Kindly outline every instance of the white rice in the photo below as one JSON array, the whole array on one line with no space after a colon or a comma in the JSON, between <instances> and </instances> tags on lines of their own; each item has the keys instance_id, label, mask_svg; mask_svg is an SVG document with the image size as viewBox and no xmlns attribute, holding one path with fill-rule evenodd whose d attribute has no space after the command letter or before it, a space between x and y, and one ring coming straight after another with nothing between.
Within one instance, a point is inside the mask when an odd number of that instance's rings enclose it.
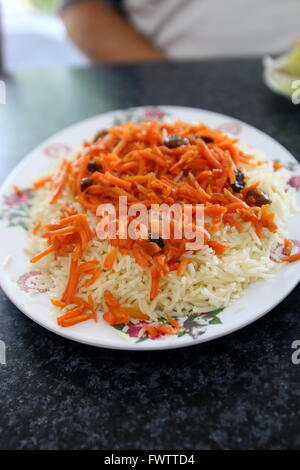
<instances>
[{"instance_id":1,"label":"white rice","mask_svg":"<svg viewBox=\"0 0 300 470\"><path fill-rule=\"evenodd\" d=\"M282 265L270 259L271 250L287 236L282 228L296 208L294 190L286 185L289 174L284 168L274 172L272 162L266 161L263 165L252 168L248 167L245 171L249 179L249 185L260 181L260 187L269 195L272 202L270 208L275 214L275 221L279 228L278 233L271 233L265 229L263 239L258 238L251 223L245 223L241 232L228 225L223 226L222 230L212 237L223 241L231 246L221 255L216 255L212 249L206 246L194 254L186 253L194 261L188 265L184 277L178 277L175 271L161 279L159 295L151 302L149 298L150 286L150 269L144 270L138 266L134 258L129 255L118 254L112 270L103 272L97 282L87 289L83 287L84 279L80 282L78 295L85 299L88 293L92 293L98 310L104 311L103 292L107 289L114 293L121 304L139 308L154 320L162 313L168 313L179 316L191 313L199 313L226 306L243 295L244 289L251 283L257 280L270 278ZM61 209L69 202L81 212L85 212L73 198L69 191L65 190L64 194L55 205L49 205L50 191L48 185L44 189L38 191L29 214L29 227L33 228L37 223L48 224L59 219ZM47 277L50 290L50 297L60 298L66 286L69 271L70 255L56 258L51 253L35 264ZM97 259L102 267L106 254L111 250L111 246L107 241L103 242L95 238L89 244L88 250L83 254L83 260ZM26 250L30 258L47 247L47 242L38 235L30 234ZM96 224L96 217L88 213L89 222L93 228ZM260 160L264 158L260 152L254 152L251 148L251 154Z\"/></svg>"}]
</instances>

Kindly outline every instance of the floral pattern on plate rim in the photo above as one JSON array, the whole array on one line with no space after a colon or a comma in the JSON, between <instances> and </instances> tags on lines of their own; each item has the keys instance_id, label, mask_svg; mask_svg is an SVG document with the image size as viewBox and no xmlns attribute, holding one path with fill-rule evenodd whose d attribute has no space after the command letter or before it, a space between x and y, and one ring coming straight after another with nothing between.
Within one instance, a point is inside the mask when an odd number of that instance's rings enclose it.
<instances>
[{"instance_id":1,"label":"floral pattern on plate rim","mask_svg":"<svg viewBox=\"0 0 300 470\"><path fill-rule=\"evenodd\" d=\"M54 142L44 147L43 151L46 156L50 158L56 159L62 156L66 156L70 153L72 149L66 144L58 142Z\"/></svg>"},{"instance_id":2,"label":"floral pattern on plate rim","mask_svg":"<svg viewBox=\"0 0 300 470\"><path fill-rule=\"evenodd\" d=\"M34 270L25 273L20 276L17 281L17 286L18 284L19 288L25 292L33 294L41 294L45 293L49 291L49 288L45 287L46 288L39 287L36 282L37 278L43 274L40 270Z\"/></svg>"},{"instance_id":3,"label":"floral pattern on plate rim","mask_svg":"<svg viewBox=\"0 0 300 470\"><path fill-rule=\"evenodd\" d=\"M7 227L21 227L26 230L28 230L26 221L29 210L31 206L31 199L34 197L30 189L26 188L21 190L20 195L15 191L13 191L8 194L3 196L2 205L0 209L0 220L4 220L7 221Z\"/></svg>"},{"instance_id":4,"label":"floral pattern on plate rim","mask_svg":"<svg viewBox=\"0 0 300 470\"><path fill-rule=\"evenodd\" d=\"M219 125L217 129L225 133L228 133L238 137L242 131L242 127L243 129L242 123L241 123L237 121L227 121Z\"/></svg>"},{"instance_id":5,"label":"floral pattern on plate rim","mask_svg":"<svg viewBox=\"0 0 300 470\"><path fill-rule=\"evenodd\" d=\"M283 167L291 173L293 173L298 172L300 168L300 164L297 162L291 161L287 161L289 162L283 163ZM293 175L288 180L287 184L292 187L298 191L300 188L300 172L299 174ZM275 159L277 160L274 160L274 163L282 163L279 159Z\"/></svg>"},{"instance_id":6,"label":"floral pattern on plate rim","mask_svg":"<svg viewBox=\"0 0 300 470\"><path fill-rule=\"evenodd\" d=\"M145 120L152 120L156 119L161 122L162 121L169 116L169 113L162 108L158 107L146 107L141 109L131 108L125 111L116 113L112 121L112 125L116 125L120 124L124 122L128 122L132 121L137 123L141 123Z\"/></svg>"},{"instance_id":7,"label":"floral pattern on plate rim","mask_svg":"<svg viewBox=\"0 0 300 470\"><path fill-rule=\"evenodd\" d=\"M199 314L196 313L183 317L182 321L177 320L181 326L179 331L176 336L181 337L185 335L188 335L195 339L205 333L208 325L222 324L222 320L218 316L225 308L221 308L215 310ZM132 338L137 338L136 343L140 343L146 340L158 340L166 336L164 335L159 335L152 339L145 331L141 333L142 328L146 325L151 325L152 321L140 321L136 323L131 322L127 325L123 324L114 326L115 329L127 335ZM157 322L172 326L170 323L165 317L159 317Z\"/></svg>"}]
</instances>

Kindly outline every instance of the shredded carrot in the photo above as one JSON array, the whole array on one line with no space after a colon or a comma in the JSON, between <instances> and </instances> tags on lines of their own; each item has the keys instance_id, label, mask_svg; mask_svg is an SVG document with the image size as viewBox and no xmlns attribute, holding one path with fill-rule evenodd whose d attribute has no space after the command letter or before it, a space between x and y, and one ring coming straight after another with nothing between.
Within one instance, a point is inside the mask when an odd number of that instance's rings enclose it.
<instances>
[{"instance_id":1,"label":"shredded carrot","mask_svg":"<svg viewBox=\"0 0 300 470\"><path fill-rule=\"evenodd\" d=\"M70 163L64 160L58 172L54 175L52 187L52 197L50 201L50 205L56 203L63 191L67 182L69 169L70 169Z\"/></svg>"},{"instance_id":2,"label":"shredded carrot","mask_svg":"<svg viewBox=\"0 0 300 470\"><path fill-rule=\"evenodd\" d=\"M240 209L244 209L245 207L242 201L240 202L233 202L226 205L227 211L229 213L238 211Z\"/></svg>"},{"instance_id":3,"label":"shredded carrot","mask_svg":"<svg viewBox=\"0 0 300 470\"><path fill-rule=\"evenodd\" d=\"M108 323L113 326L115 323L115 316L112 312L108 311L109 312L104 312L103 317L104 320Z\"/></svg>"},{"instance_id":4,"label":"shredded carrot","mask_svg":"<svg viewBox=\"0 0 300 470\"><path fill-rule=\"evenodd\" d=\"M205 214L210 216L214 216L223 214L227 212L227 208L217 204L215 205L210 205L205 207L204 210Z\"/></svg>"},{"instance_id":5,"label":"shredded carrot","mask_svg":"<svg viewBox=\"0 0 300 470\"><path fill-rule=\"evenodd\" d=\"M22 197L24 193L23 192L19 187L19 186L15 184L14 183L13 188L15 192L18 196L18 197Z\"/></svg>"},{"instance_id":6,"label":"shredded carrot","mask_svg":"<svg viewBox=\"0 0 300 470\"><path fill-rule=\"evenodd\" d=\"M32 234L36 234L38 232L42 225L40 224L42 223L38 223L34 228L33 227Z\"/></svg>"},{"instance_id":7,"label":"shredded carrot","mask_svg":"<svg viewBox=\"0 0 300 470\"><path fill-rule=\"evenodd\" d=\"M283 168L283 164L279 162L274 161L276 162L273 163L273 167L275 171L279 169Z\"/></svg>"},{"instance_id":8,"label":"shredded carrot","mask_svg":"<svg viewBox=\"0 0 300 470\"><path fill-rule=\"evenodd\" d=\"M241 231L243 229L243 225L233 216L228 214L225 214L223 218L224 222L229 224L230 225L234 227L239 231Z\"/></svg>"},{"instance_id":9,"label":"shredded carrot","mask_svg":"<svg viewBox=\"0 0 300 470\"><path fill-rule=\"evenodd\" d=\"M153 338L157 337L159 334L158 329L150 325L144 325L144 328L145 330L148 334L150 336Z\"/></svg>"},{"instance_id":10,"label":"shredded carrot","mask_svg":"<svg viewBox=\"0 0 300 470\"><path fill-rule=\"evenodd\" d=\"M78 273L80 274L93 273L96 268L94 267L100 263L96 260L91 260L86 262L81 263L78 267Z\"/></svg>"},{"instance_id":11,"label":"shredded carrot","mask_svg":"<svg viewBox=\"0 0 300 470\"><path fill-rule=\"evenodd\" d=\"M149 316L145 314L136 308L121 306L117 300L114 296L110 291L104 291L104 298L109 310L103 314L103 319L111 325L120 325L128 323L132 317L133 318L143 320L148 320ZM148 324L144 326L146 332L153 338L158 336L161 334L170 334L174 335L178 332L180 328L180 324L167 314L166 317L169 322L175 329L174 331L170 326L163 324L158 324L157 326L153 326ZM89 303L90 305L90 298Z\"/></svg>"},{"instance_id":12,"label":"shredded carrot","mask_svg":"<svg viewBox=\"0 0 300 470\"><path fill-rule=\"evenodd\" d=\"M95 268L92 272L92 275L90 279L89 280L85 282L84 287L90 287L93 283L97 281L100 276L102 272L102 268L101 267L97 267L99 268Z\"/></svg>"},{"instance_id":13,"label":"shredded carrot","mask_svg":"<svg viewBox=\"0 0 300 470\"><path fill-rule=\"evenodd\" d=\"M286 256L290 256L294 245L294 242L288 239L285 239L284 241L283 254Z\"/></svg>"},{"instance_id":14,"label":"shredded carrot","mask_svg":"<svg viewBox=\"0 0 300 470\"><path fill-rule=\"evenodd\" d=\"M36 191L41 188L45 186L46 184L52 180L52 178L50 177L44 177L34 182L32 187L32 191Z\"/></svg>"},{"instance_id":15,"label":"shredded carrot","mask_svg":"<svg viewBox=\"0 0 300 470\"><path fill-rule=\"evenodd\" d=\"M87 302L77 296L80 287L88 288L96 283L103 270L111 270L115 264L118 252L131 256L142 269L149 270L151 278L150 301L154 300L159 293L160 279L173 270L179 276L183 276L191 259L187 257L187 239L178 239L175 235L176 224L171 220L171 236L165 240L159 228L160 239L157 243L149 237L123 240L119 231L115 238L109 239L111 250L106 256L102 266L95 260L87 260L88 247L95 235L88 223L88 214L96 214L99 205L108 203L117 208L120 196L127 197L128 205L143 204L148 208L153 204L189 204L192 208L192 226L195 233L204 235L203 244L212 248L217 255L222 255L229 247L218 235L225 224L241 231L247 222L251 223L258 237L262 238L265 231L276 232L277 228L269 205L257 206L251 203L251 208L247 203L247 192L261 187L261 181L249 185L249 179L244 173L245 187L236 187L237 170L243 173L245 167L262 165L252 156L246 154L236 145L238 141L202 124L189 124L178 121L173 124L159 122L155 120L139 123L129 122L113 126L94 141L84 143L84 147L73 161L64 160L55 174L34 181L31 191L36 191L48 184L51 192L49 203L55 205L68 188L76 202L76 208L69 204L61 208L59 218L55 223L49 222L42 232L40 223L34 227L33 232L45 240L49 246L30 260L34 263L53 251L55 257L69 257L70 262L67 282L61 299L52 304L62 308L75 306L84 307L81 313L61 321L66 326L91 318L96 318L94 303L92 296ZM150 318L137 308L120 305L113 293L103 294L108 308L102 317L112 325L126 324L133 318L144 320ZM204 204L205 227L198 227L196 221L196 204ZM287 241L284 247L285 259L293 259L291 243ZM180 145L169 145L168 140L172 136L178 140ZM20 196L24 194L16 185L13 190ZM152 326L156 336L165 333ZM273 170L278 170L282 165L275 161ZM126 226L136 218L129 216Z\"/></svg>"},{"instance_id":16,"label":"shredded carrot","mask_svg":"<svg viewBox=\"0 0 300 470\"><path fill-rule=\"evenodd\" d=\"M88 297L88 304L92 313L92 317L97 323L97 312L96 312L93 298L91 294L89 294Z\"/></svg>"},{"instance_id":17,"label":"shredded carrot","mask_svg":"<svg viewBox=\"0 0 300 470\"><path fill-rule=\"evenodd\" d=\"M176 329L180 329L180 324L170 316L167 314L166 313L166 317L170 324Z\"/></svg>"},{"instance_id":18,"label":"shredded carrot","mask_svg":"<svg viewBox=\"0 0 300 470\"><path fill-rule=\"evenodd\" d=\"M107 172L106 172L104 176L106 177L107 181L113 185L118 186L125 189L126 190L130 190L132 186L132 183L128 181L126 181L120 178L113 176L111 173Z\"/></svg>"},{"instance_id":19,"label":"shredded carrot","mask_svg":"<svg viewBox=\"0 0 300 470\"><path fill-rule=\"evenodd\" d=\"M247 203L245 202L240 198L234 195L228 190L225 187L224 192L225 196L227 197L230 202L235 203L242 204L243 207L248 207Z\"/></svg>"},{"instance_id":20,"label":"shredded carrot","mask_svg":"<svg viewBox=\"0 0 300 470\"><path fill-rule=\"evenodd\" d=\"M157 296L159 287L160 273L156 268L157 267L152 267L151 272L152 283L151 284L150 299L151 301Z\"/></svg>"},{"instance_id":21,"label":"shredded carrot","mask_svg":"<svg viewBox=\"0 0 300 470\"><path fill-rule=\"evenodd\" d=\"M281 261L284 262L294 262L300 260L300 251L299 253L285 257L281 258Z\"/></svg>"},{"instance_id":22,"label":"shredded carrot","mask_svg":"<svg viewBox=\"0 0 300 470\"><path fill-rule=\"evenodd\" d=\"M277 230L277 226L274 221L275 217L275 214L269 211L269 205L262 205L261 210L261 221L263 226L267 228L271 232L276 232Z\"/></svg>"},{"instance_id":23,"label":"shredded carrot","mask_svg":"<svg viewBox=\"0 0 300 470\"><path fill-rule=\"evenodd\" d=\"M254 183L256 184L253 184L249 186L247 186L241 190L241 194L246 195L248 192L249 191L253 189L256 189L259 185L259 183Z\"/></svg>"},{"instance_id":24,"label":"shredded carrot","mask_svg":"<svg viewBox=\"0 0 300 470\"><path fill-rule=\"evenodd\" d=\"M104 299L107 305L112 312L118 312L121 306L120 305L120 304L111 292L107 290L105 290L104 293Z\"/></svg>"},{"instance_id":25,"label":"shredded carrot","mask_svg":"<svg viewBox=\"0 0 300 470\"><path fill-rule=\"evenodd\" d=\"M104 267L109 270L111 270L115 262L117 254L117 249L112 249L106 256L104 262Z\"/></svg>"},{"instance_id":26,"label":"shredded carrot","mask_svg":"<svg viewBox=\"0 0 300 470\"><path fill-rule=\"evenodd\" d=\"M67 305L66 304L60 300L51 298L50 300L53 305L58 307L63 308Z\"/></svg>"},{"instance_id":27,"label":"shredded carrot","mask_svg":"<svg viewBox=\"0 0 300 470\"><path fill-rule=\"evenodd\" d=\"M87 308L89 307L88 303L83 299L79 297L75 296L74 296L72 300L73 303L77 305L84 305L86 309Z\"/></svg>"},{"instance_id":28,"label":"shredded carrot","mask_svg":"<svg viewBox=\"0 0 300 470\"><path fill-rule=\"evenodd\" d=\"M62 326L63 321L71 319L77 317L83 313L84 309L84 305L81 305L69 311L57 318L57 323Z\"/></svg>"},{"instance_id":29,"label":"shredded carrot","mask_svg":"<svg viewBox=\"0 0 300 470\"><path fill-rule=\"evenodd\" d=\"M135 258L137 263L143 268L147 268L149 265L147 258L141 246L135 245L132 250L132 253Z\"/></svg>"},{"instance_id":30,"label":"shredded carrot","mask_svg":"<svg viewBox=\"0 0 300 470\"><path fill-rule=\"evenodd\" d=\"M226 249L229 248L229 245L219 241L215 241L209 240L208 242L207 240L207 245L213 249L216 253L220 255L223 254Z\"/></svg>"},{"instance_id":31,"label":"shredded carrot","mask_svg":"<svg viewBox=\"0 0 300 470\"><path fill-rule=\"evenodd\" d=\"M30 261L32 263L34 263L38 261L45 256L54 251L55 251L55 247L52 243L51 245L47 247L47 248L37 255L33 257Z\"/></svg>"},{"instance_id":32,"label":"shredded carrot","mask_svg":"<svg viewBox=\"0 0 300 470\"><path fill-rule=\"evenodd\" d=\"M231 185L234 184L235 180L236 180L234 168L232 167L230 167L229 172L229 180Z\"/></svg>"},{"instance_id":33,"label":"shredded carrot","mask_svg":"<svg viewBox=\"0 0 300 470\"><path fill-rule=\"evenodd\" d=\"M149 316L143 313L140 309L131 307L122 307L124 306L120 307L120 312L124 314L129 316L131 318L136 318L141 320L145 320L149 319Z\"/></svg>"},{"instance_id":34,"label":"shredded carrot","mask_svg":"<svg viewBox=\"0 0 300 470\"><path fill-rule=\"evenodd\" d=\"M135 319L146 320L150 317L139 310L140 309L129 307L121 307L119 303L115 298L109 291L105 291L104 296L106 303L110 310L103 314L103 319L112 325L125 324L129 322L131 318L137 318Z\"/></svg>"},{"instance_id":35,"label":"shredded carrot","mask_svg":"<svg viewBox=\"0 0 300 470\"><path fill-rule=\"evenodd\" d=\"M87 314L83 314L70 318L61 320L61 321L60 325L63 327L69 327L74 325L85 321L93 318L93 315L91 314L85 313Z\"/></svg>"},{"instance_id":36,"label":"shredded carrot","mask_svg":"<svg viewBox=\"0 0 300 470\"><path fill-rule=\"evenodd\" d=\"M222 168L221 164L218 160L209 149L205 143L203 142L205 141L199 141L199 146L201 151L202 151L204 158L206 158L208 161L211 167L216 168Z\"/></svg>"},{"instance_id":37,"label":"shredded carrot","mask_svg":"<svg viewBox=\"0 0 300 470\"><path fill-rule=\"evenodd\" d=\"M79 279L79 275L77 271L78 265L78 261L80 253L80 248L78 245L74 250L71 256L71 260L70 265L68 281L64 292L62 296L61 300L66 303L69 304L71 303L76 293L77 286Z\"/></svg>"},{"instance_id":38,"label":"shredded carrot","mask_svg":"<svg viewBox=\"0 0 300 470\"><path fill-rule=\"evenodd\" d=\"M177 334L177 331L174 331L170 326L163 324L159 324L156 326L156 330L160 333L169 335L173 335Z\"/></svg>"},{"instance_id":39,"label":"shredded carrot","mask_svg":"<svg viewBox=\"0 0 300 470\"><path fill-rule=\"evenodd\" d=\"M185 273L186 268L189 263L192 262L192 259L186 258L182 258L177 269L177 275L179 276L183 276Z\"/></svg>"}]
</instances>

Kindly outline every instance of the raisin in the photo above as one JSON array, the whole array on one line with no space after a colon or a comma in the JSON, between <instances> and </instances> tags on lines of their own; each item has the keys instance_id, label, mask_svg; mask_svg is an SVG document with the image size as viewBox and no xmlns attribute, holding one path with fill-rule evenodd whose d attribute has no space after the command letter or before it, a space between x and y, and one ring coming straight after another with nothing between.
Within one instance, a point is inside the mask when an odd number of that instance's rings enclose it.
<instances>
[{"instance_id":1,"label":"raisin","mask_svg":"<svg viewBox=\"0 0 300 470\"><path fill-rule=\"evenodd\" d=\"M85 178L82 178L80 186L81 191L83 191L89 187L94 184L94 182L92 178L88 177L83 177Z\"/></svg>"},{"instance_id":2,"label":"raisin","mask_svg":"<svg viewBox=\"0 0 300 470\"><path fill-rule=\"evenodd\" d=\"M92 173L98 171L98 172L102 172L102 168L98 163L94 161L90 161L88 164L88 171Z\"/></svg>"},{"instance_id":3,"label":"raisin","mask_svg":"<svg viewBox=\"0 0 300 470\"><path fill-rule=\"evenodd\" d=\"M272 201L270 199L267 193L258 189L252 189L247 192L246 199L247 204L251 206L256 206L260 207L263 205L271 204Z\"/></svg>"},{"instance_id":4,"label":"raisin","mask_svg":"<svg viewBox=\"0 0 300 470\"><path fill-rule=\"evenodd\" d=\"M231 186L234 192L239 192L245 187L246 183L246 179L244 173L238 169L236 169L235 172L235 181Z\"/></svg>"},{"instance_id":5,"label":"raisin","mask_svg":"<svg viewBox=\"0 0 300 470\"><path fill-rule=\"evenodd\" d=\"M206 143L210 143L214 142L214 139L210 137L206 136L202 136L201 139Z\"/></svg>"},{"instance_id":6,"label":"raisin","mask_svg":"<svg viewBox=\"0 0 300 470\"><path fill-rule=\"evenodd\" d=\"M163 239L156 233L151 233L149 237L149 241L155 243L162 249L163 249L165 244Z\"/></svg>"},{"instance_id":7,"label":"raisin","mask_svg":"<svg viewBox=\"0 0 300 470\"><path fill-rule=\"evenodd\" d=\"M169 148L172 149L185 145L184 146L191 144L188 138L175 135L168 135L164 140L164 145Z\"/></svg>"}]
</instances>

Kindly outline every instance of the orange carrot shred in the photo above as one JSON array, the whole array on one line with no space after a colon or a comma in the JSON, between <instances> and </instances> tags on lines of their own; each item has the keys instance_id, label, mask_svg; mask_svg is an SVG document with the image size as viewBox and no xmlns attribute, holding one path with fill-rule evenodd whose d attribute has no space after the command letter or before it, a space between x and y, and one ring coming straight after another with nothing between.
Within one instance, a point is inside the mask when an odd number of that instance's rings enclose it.
<instances>
[{"instance_id":1,"label":"orange carrot shred","mask_svg":"<svg viewBox=\"0 0 300 470\"><path fill-rule=\"evenodd\" d=\"M36 191L41 188L45 186L47 183L51 181L51 177L45 177L38 180L33 183L32 191Z\"/></svg>"},{"instance_id":2,"label":"orange carrot shred","mask_svg":"<svg viewBox=\"0 0 300 470\"><path fill-rule=\"evenodd\" d=\"M91 314L83 314L70 318L66 319L62 319L60 325L63 327L67 327L72 326L76 324L80 323L93 318L93 315Z\"/></svg>"},{"instance_id":3,"label":"orange carrot shred","mask_svg":"<svg viewBox=\"0 0 300 470\"><path fill-rule=\"evenodd\" d=\"M166 317L170 324L176 329L180 329L181 325L180 327L180 323L173 319L170 315L166 314Z\"/></svg>"},{"instance_id":4,"label":"orange carrot shred","mask_svg":"<svg viewBox=\"0 0 300 470\"><path fill-rule=\"evenodd\" d=\"M179 121L172 124L149 120L139 123L129 122L115 125L92 142L86 142L73 161L63 160L56 173L33 182L31 191L37 191L46 186L51 193L49 203L55 205L68 190L73 195L74 207L68 203L60 209L58 220L47 224L44 231L40 222L31 231L47 241L48 247L30 260L33 264L53 251L55 258L68 257L70 262L67 282L60 300L53 300L53 305L63 308L75 305L83 309L73 317L60 320L66 327L96 316L93 296L86 301L78 297L80 287L87 289L96 283L103 270L112 270L118 254L131 256L140 267L151 274L150 301L154 300L159 294L160 279L172 271L183 277L192 258L187 258L190 252L194 254L197 250L188 251L187 238L179 239L175 235L178 224L171 220L171 237L165 237L159 225L156 229L160 236L157 242L152 242L152 232L147 239L122 239L117 221L118 232L116 237L108 239L112 249L106 254L102 267L97 260L86 260L88 249L95 238L94 228L89 225L90 215L96 215L100 204L111 204L117 209L120 197L126 197L130 207L136 204L143 204L149 209L152 204L163 204L170 207L174 204L189 204L192 208L192 226L195 233L204 235L203 244L213 249L217 256L222 255L229 246L221 240L222 227L227 224L239 231L249 222L259 238L263 237L266 230L273 233L277 231L275 216L268 205L258 206L247 197L249 190L260 189L261 182L251 183L249 177L244 174L246 184L244 188L236 188L237 169L242 173L248 167L256 167L263 164L251 155L247 155L236 145L238 140L201 124L192 124ZM105 291L104 297L108 308L103 317L111 325L127 324L131 318L145 320L150 318L136 307L121 305L112 293ZM284 241L283 260L297 260L299 255L292 255L292 242ZM205 227L197 226L196 213L198 203L204 206ZM153 335L174 334L174 330L164 334L165 326L151 326ZM14 190L19 197L25 193L15 185ZM135 220L135 216L127 216L127 225ZM283 165L274 161L274 170L278 170ZM175 328L176 321L170 324Z\"/></svg>"},{"instance_id":5,"label":"orange carrot shred","mask_svg":"<svg viewBox=\"0 0 300 470\"><path fill-rule=\"evenodd\" d=\"M87 281L85 282L84 287L89 287L97 281L100 276L102 272L102 268L100 267L93 269L91 278Z\"/></svg>"},{"instance_id":6,"label":"orange carrot shred","mask_svg":"<svg viewBox=\"0 0 300 470\"><path fill-rule=\"evenodd\" d=\"M219 241L208 240L210 241L207 241L207 245L213 249L216 253L217 254L223 254L226 249L229 248L229 245Z\"/></svg>"},{"instance_id":7,"label":"orange carrot shred","mask_svg":"<svg viewBox=\"0 0 300 470\"><path fill-rule=\"evenodd\" d=\"M112 312L108 311L110 312L105 312L103 315L103 319L111 325L114 325L115 323L115 316Z\"/></svg>"},{"instance_id":8,"label":"orange carrot shred","mask_svg":"<svg viewBox=\"0 0 300 470\"><path fill-rule=\"evenodd\" d=\"M111 270L116 260L117 253L117 249L112 249L106 256L104 262L104 267L109 270Z\"/></svg>"},{"instance_id":9,"label":"orange carrot shred","mask_svg":"<svg viewBox=\"0 0 300 470\"><path fill-rule=\"evenodd\" d=\"M156 268L157 267L152 267L151 272L152 283L151 284L150 299L151 301L157 296L159 287L160 273Z\"/></svg>"},{"instance_id":10,"label":"orange carrot shred","mask_svg":"<svg viewBox=\"0 0 300 470\"><path fill-rule=\"evenodd\" d=\"M144 325L144 328L147 333L153 338L157 337L159 335L158 330L154 327L150 325Z\"/></svg>"},{"instance_id":11,"label":"orange carrot shred","mask_svg":"<svg viewBox=\"0 0 300 470\"><path fill-rule=\"evenodd\" d=\"M97 313L95 309L94 302L93 298L91 294L89 294L88 297L88 304L92 313L93 320L94 319L97 323Z\"/></svg>"},{"instance_id":12,"label":"orange carrot shred","mask_svg":"<svg viewBox=\"0 0 300 470\"><path fill-rule=\"evenodd\" d=\"M156 330L160 333L169 335L173 335L177 334L177 331L174 331L170 326L163 324L159 324L156 326Z\"/></svg>"},{"instance_id":13,"label":"orange carrot shred","mask_svg":"<svg viewBox=\"0 0 300 470\"><path fill-rule=\"evenodd\" d=\"M38 261L45 256L54 251L55 251L55 248L53 244L47 247L47 248L37 255L33 257L30 261L32 263L34 263Z\"/></svg>"},{"instance_id":14,"label":"orange carrot shred","mask_svg":"<svg viewBox=\"0 0 300 470\"><path fill-rule=\"evenodd\" d=\"M299 253L285 257L281 258L281 261L284 262L294 262L300 260L300 251Z\"/></svg>"},{"instance_id":15,"label":"orange carrot shred","mask_svg":"<svg viewBox=\"0 0 300 470\"><path fill-rule=\"evenodd\" d=\"M39 230L41 227L42 226L40 222L33 228L32 233L32 234L36 234Z\"/></svg>"},{"instance_id":16,"label":"orange carrot shred","mask_svg":"<svg viewBox=\"0 0 300 470\"><path fill-rule=\"evenodd\" d=\"M64 320L67 320L78 316L82 314L84 310L84 305L80 305L80 306L73 308L75 309L70 310L64 314L57 318L57 322L60 326Z\"/></svg>"},{"instance_id":17,"label":"orange carrot shred","mask_svg":"<svg viewBox=\"0 0 300 470\"><path fill-rule=\"evenodd\" d=\"M283 254L286 256L290 256L292 251L293 245L294 247L294 242L288 239L285 239L284 242Z\"/></svg>"},{"instance_id":18,"label":"orange carrot shred","mask_svg":"<svg viewBox=\"0 0 300 470\"><path fill-rule=\"evenodd\" d=\"M183 258L180 262L177 271L177 276L183 276L185 273L186 268L188 264L192 262L192 259L187 258Z\"/></svg>"},{"instance_id":19,"label":"orange carrot shred","mask_svg":"<svg viewBox=\"0 0 300 470\"><path fill-rule=\"evenodd\" d=\"M18 197L22 197L24 193L23 192L19 187L19 186L15 184L14 183L13 188L15 192L18 196Z\"/></svg>"},{"instance_id":20,"label":"orange carrot shred","mask_svg":"<svg viewBox=\"0 0 300 470\"><path fill-rule=\"evenodd\" d=\"M53 305L58 307L63 308L67 305L66 304L60 300L51 298L50 300Z\"/></svg>"}]
</instances>

